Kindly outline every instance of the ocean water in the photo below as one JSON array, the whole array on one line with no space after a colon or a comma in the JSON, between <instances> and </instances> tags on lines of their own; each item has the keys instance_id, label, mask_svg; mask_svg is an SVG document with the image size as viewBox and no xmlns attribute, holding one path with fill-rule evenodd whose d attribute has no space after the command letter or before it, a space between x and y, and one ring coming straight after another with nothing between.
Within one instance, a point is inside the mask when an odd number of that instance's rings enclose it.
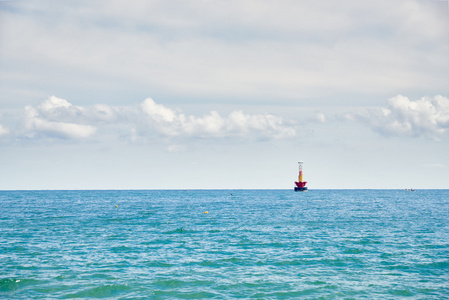
<instances>
[{"instance_id":1,"label":"ocean water","mask_svg":"<svg viewBox=\"0 0 449 300\"><path fill-rule=\"evenodd\" d=\"M327 299L449 299L449 190L311 190L305 193L296 193L291 190L242 190L132 191L0 191L0 299L95 299Z\"/></svg>"}]
</instances>

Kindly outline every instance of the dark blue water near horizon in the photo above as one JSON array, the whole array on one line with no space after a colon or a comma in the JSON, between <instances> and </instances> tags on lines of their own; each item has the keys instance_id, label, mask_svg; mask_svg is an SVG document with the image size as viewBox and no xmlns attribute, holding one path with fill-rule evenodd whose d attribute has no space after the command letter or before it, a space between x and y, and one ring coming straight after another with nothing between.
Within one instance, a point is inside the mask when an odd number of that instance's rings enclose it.
<instances>
[{"instance_id":1,"label":"dark blue water near horizon","mask_svg":"<svg viewBox=\"0 0 449 300\"><path fill-rule=\"evenodd\" d=\"M120 190L116 191L0 191L0 299L220 299L449 299L449 190L313 190L298 194L290 190Z\"/></svg>"}]
</instances>

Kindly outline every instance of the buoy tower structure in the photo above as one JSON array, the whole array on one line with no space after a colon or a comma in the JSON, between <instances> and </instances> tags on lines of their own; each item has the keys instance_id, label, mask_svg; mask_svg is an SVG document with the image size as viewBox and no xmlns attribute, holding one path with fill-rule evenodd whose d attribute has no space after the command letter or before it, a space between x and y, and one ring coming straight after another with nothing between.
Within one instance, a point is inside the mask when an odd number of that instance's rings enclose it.
<instances>
[{"instance_id":1,"label":"buoy tower structure","mask_svg":"<svg viewBox=\"0 0 449 300\"><path fill-rule=\"evenodd\" d=\"M308 189L306 186L307 182L305 181L303 181L303 163L301 160L299 163L298 161L299 170L298 181L294 183L297 185L294 187L294 191L307 191Z\"/></svg>"}]
</instances>

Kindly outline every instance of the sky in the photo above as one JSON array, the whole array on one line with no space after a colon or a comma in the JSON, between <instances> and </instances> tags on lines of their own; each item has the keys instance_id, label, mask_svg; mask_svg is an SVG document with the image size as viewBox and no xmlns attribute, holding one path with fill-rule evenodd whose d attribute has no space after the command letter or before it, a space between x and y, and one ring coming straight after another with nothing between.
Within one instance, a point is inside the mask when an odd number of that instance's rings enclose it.
<instances>
[{"instance_id":1,"label":"sky","mask_svg":"<svg viewBox=\"0 0 449 300\"><path fill-rule=\"evenodd\" d=\"M87 1L11 0L0 2L0 190L33 189L293 189L298 173L297 161L304 161L304 177L310 189L449 189L449 1L426 0L364 1L349 0L261 1L149 1L135 0Z\"/></svg>"}]
</instances>

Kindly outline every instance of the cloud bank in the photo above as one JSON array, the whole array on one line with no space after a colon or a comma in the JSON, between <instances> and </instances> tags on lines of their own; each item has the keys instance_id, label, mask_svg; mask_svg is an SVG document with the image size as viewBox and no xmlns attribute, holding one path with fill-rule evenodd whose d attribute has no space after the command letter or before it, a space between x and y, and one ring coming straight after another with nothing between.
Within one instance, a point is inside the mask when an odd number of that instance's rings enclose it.
<instances>
[{"instance_id":1,"label":"cloud bank","mask_svg":"<svg viewBox=\"0 0 449 300\"><path fill-rule=\"evenodd\" d=\"M295 130L291 125L286 125L281 117L270 114L248 114L241 111L233 111L227 116L222 116L216 111L212 111L203 116L186 115L179 110L175 110L157 103L152 98L147 98L139 105L122 107L105 105L79 106L73 105L67 100L53 96L36 106L26 106L24 110L23 127L19 136L30 139L50 138L67 139L82 139L95 138L102 134L114 132L122 138L127 136L132 139L156 136L170 138L235 138L280 139L295 136ZM6 134L7 130L0 126L0 134Z\"/></svg>"},{"instance_id":2,"label":"cloud bank","mask_svg":"<svg viewBox=\"0 0 449 300\"><path fill-rule=\"evenodd\" d=\"M381 91L388 93L432 88L443 91L447 90L448 42L447 16L441 16L430 0L366 1L343 0L339 1L212 1L133 1L133 6L127 1L94 2L82 0L52 1L4 1L5 10L0 10L2 22L2 73L10 88L18 84L32 90L30 83L37 82L36 86L47 86L47 82L57 83L61 86L72 86L72 93L82 93L79 88L106 91L117 89L135 90L140 88L180 98L187 96L205 99L233 96L253 103L255 98L292 100L322 97L327 98L350 93L372 94Z\"/></svg>"},{"instance_id":3,"label":"cloud bank","mask_svg":"<svg viewBox=\"0 0 449 300\"><path fill-rule=\"evenodd\" d=\"M191 116L187 116L182 113L178 113L162 105L156 103L151 98L147 98L141 105L142 110L145 114L149 123L154 128L159 132L169 136L217 137L224 137L235 136L246 137L254 135L268 139L272 138L277 139L295 136L295 130L283 124L282 118L271 114L259 115L246 114L241 111L234 111L226 117L222 117L217 111L212 111L208 114L201 117Z\"/></svg>"},{"instance_id":4,"label":"cloud bank","mask_svg":"<svg viewBox=\"0 0 449 300\"><path fill-rule=\"evenodd\" d=\"M449 128L449 99L440 95L432 98L428 97L424 97L414 101L402 95L399 95L389 99L387 107L383 107L370 110L368 114L363 116L358 115L363 121L368 123L373 130L385 136L398 136L425 137L439 139L446 136Z\"/></svg>"},{"instance_id":5,"label":"cloud bank","mask_svg":"<svg viewBox=\"0 0 449 300\"><path fill-rule=\"evenodd\" d=\"M26 106L23 111L22 126L15 127L0 125L0 138L34 139L97 140L109 137L131 141L149 141L159 137L175 143L182 143L188 139L219 139L272 140L289 138L297 136L299 120L285 120L280 116L269 114L250 114L237 109L225 116L214 110L200 116L186 114L177 108L171 108L156 102L151 98L147 98L139 104L130 106L113 106L101 104L86 106L77 106L64 99L53 96L35 106ZM400 136L416 138L425 137L439 140L448 137L449 121L449 99L440 95L433 97L424 97L414 101L402 95L398 95L389 99L385 107L366 109L361 113L346 114L346 120L363 122L375 132L385 136ZM322 112L317 112L315 118L309 118L307 124L324 124L330 126L341 118L330 117L330 121ZM184 147L180 145L169 151L178 151Z\"/></svg>"}]
</instances>

